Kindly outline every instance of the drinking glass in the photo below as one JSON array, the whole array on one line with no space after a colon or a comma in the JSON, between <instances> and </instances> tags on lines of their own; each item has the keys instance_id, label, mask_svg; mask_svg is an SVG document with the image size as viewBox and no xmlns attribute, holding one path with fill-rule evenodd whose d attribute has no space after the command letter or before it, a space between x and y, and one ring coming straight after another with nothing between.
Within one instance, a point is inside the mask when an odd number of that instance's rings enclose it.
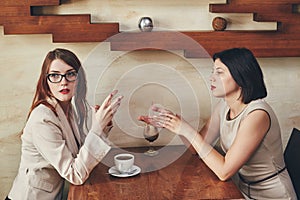
<instances>
[{"instance_id":1,"label":"drinking glass","mask_svg":"<svg viewBox=\"0 0 300 200\"><path fill-rule=\"evenodd\" d=\"M150 156L154 156L158 154L158 150L157 152L152 145L153 142L157 139L159 135L159 131L158 128L153 126L149 124L146 124L144 128L144 132L143 133L144 137L148 142L149 140L149 147L148 151L147 151L143 154Z\"/></svg>"}]
</instances>

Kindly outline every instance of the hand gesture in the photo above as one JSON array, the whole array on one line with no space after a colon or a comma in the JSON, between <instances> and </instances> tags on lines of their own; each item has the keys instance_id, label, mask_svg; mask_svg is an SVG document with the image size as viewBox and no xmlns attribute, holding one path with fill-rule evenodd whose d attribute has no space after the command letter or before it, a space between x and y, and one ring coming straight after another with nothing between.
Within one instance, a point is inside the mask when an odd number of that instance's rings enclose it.
<instances>
[{"instance_id":1,"label":"hand gesture","mask_svg":"<svg viewBox=\"0 0 300 200\"><path fill-rule=\"evenodd\" d=\"M99 134L99 135L103 133L107 134L108 130L107 127L110 126L112 127L112 119L114 115L119 107L123 96L119 96L113 100L113 98L117 93L119 91L115 90L109 95L108 95L104 101L101 106L96 105L94 109L92 124L92 131Z\"/></svg>"},{"instance_id":2,"label":"hand gesture","mask_svg":"<svg viewBox=\"0 0 300 200\"><path fill-rule=\"evenodd\" d=\"M165 128L176 134L186 136L185 133L189 133L194 130L193 129L192 126L185 121L180 115L176 114L175 114L169 110L166 109L153 106L153 108L152 106L153 111L157 112L158 114L159 115L155 116L150 120L152 125L157 126L155 127Z\"/></svg>"}]
</instances>

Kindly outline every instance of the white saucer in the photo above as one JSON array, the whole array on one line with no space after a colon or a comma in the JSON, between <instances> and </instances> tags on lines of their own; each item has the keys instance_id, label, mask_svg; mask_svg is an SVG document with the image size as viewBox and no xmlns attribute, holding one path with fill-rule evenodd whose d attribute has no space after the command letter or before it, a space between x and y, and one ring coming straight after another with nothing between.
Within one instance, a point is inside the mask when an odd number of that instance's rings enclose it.
<instances>
[{"instance_id":1,"label":"white saucer","mask_svg":"<svg viewBox=\"0 0 300 200\"><path fill-rule=\"evenodd\" d=\"M126 173L123 174L119 173L119 172L116 168L115 166L114 166L110 168L109 167L108 173L113 176L118 177L123 177L121 178L134 176L140 173L141 172L141 168L135 165L134 166L133 164L132 171L135 170L135 172L133 173L128 174Z\"/></svg>"}]
</instances>

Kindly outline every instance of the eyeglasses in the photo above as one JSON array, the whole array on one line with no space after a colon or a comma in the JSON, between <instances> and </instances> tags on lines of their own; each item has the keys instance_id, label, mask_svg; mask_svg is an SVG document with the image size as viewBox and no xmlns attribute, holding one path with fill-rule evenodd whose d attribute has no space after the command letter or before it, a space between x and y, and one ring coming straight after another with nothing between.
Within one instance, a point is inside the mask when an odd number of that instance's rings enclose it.
<instances>
[{"instance_id":1,"label":"eyeglasses","mask_svg":"<svg viewBox=\"0 0 300 200\"><path fill-rule=\"evenodd\" d=\"M77 78L77 72L73 71L69 72L65 73L67 74L63 74L53 73L47 74L47 79L52 83L58 83L62 81L63 77L69 82L74 82Z\"/></svg>"}]
</instances>

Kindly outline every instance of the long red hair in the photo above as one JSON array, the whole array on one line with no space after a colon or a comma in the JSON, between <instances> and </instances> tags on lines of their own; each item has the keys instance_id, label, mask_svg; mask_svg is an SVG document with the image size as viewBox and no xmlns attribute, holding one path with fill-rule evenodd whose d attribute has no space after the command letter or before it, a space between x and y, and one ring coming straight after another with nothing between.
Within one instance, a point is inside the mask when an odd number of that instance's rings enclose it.
<instances>
[{"instance_id":1,"label":"long red hair","mask_svg":"<svg viewBox=\"0 0 300 200\"><path fill-rule=\"evenodd\" d=\"M79 123L79 129L82 130L84 124L86 123L87 111L86 93L87 93L86 81L86 77L80 61L76 55L72 52L66 49L58 48L49 52L46 56L44 60L38 82L37 83L35 94L33 100L28 116L29 117L34 108L41 104L45 105L50 109L57 115L55 108L49 103L47 99L53 97L48 85L47 80L47 75L49 71L50 66L53 60L58 59L62 60L67 64L74 68L78 74L76 89L74 99L75 107L77 111Z\"/></svg>"}]
</instances>

